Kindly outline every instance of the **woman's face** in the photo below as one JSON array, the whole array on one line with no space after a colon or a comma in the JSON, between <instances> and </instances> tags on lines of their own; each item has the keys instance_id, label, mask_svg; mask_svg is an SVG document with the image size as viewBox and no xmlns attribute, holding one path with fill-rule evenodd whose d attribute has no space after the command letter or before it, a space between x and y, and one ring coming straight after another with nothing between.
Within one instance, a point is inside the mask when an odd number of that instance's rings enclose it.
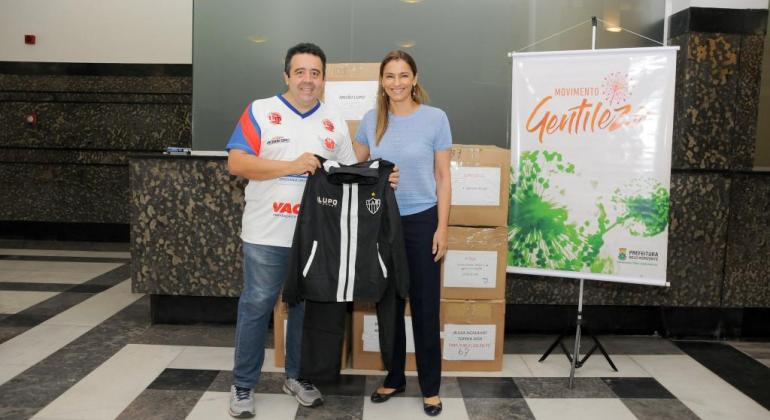
<instances>
[{"instance_id":1,"label":"woman's face","mask_svg":"<svg viewBox=\"0 0 770 420\"><path fill-rule=\"evenodd\" d=\"M384 91L392 102L412 101L411 95L413 87L416 83L416 78L408 64L404 60L396 59L387 63L383 69L383 73L381 82Z\"/></svg>"}]
</instances>

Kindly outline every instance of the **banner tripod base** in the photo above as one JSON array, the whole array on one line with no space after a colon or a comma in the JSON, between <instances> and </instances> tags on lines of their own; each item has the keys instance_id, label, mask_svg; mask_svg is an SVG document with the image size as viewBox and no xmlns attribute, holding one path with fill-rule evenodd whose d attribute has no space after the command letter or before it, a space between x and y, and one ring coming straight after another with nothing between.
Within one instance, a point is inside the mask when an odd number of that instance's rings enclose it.
<instances>
[{"instance_id":1,"label":"banner tripod base","mask_svg":"<svg viewBox=\"0 0 770 420\"><path fill-rule=\"evenodd\" d=\"M561 348L565 356L570 363L571 367L569 381L569 388L573 388L574 380L575 370L583 365L598 348L610 366L616 373L618 370L604 347L596 336L591 333L587 328L583 326L582 309L584 279L580 279L580 287L575 339L574 351L570 353L563 341L567 334L566 330L556 338L539 360L539 362L543 362L550 355L557 345ZM594 341L594 344L584 356L580 359L580 345L581 335L583 331Z\"/></svg>"},{"instance_id":2,"label":"banner tripod base","mask_svg":"<svg viewBox=\"0 0 770 420\"><path fill-rule=\"evenodd\" d=\"M612 369L617 372L618 370L607 351L596 336L589 332L588 328L582 325L581 329L583 333L593 340L594 344L593 346L582 358L575 362L575 367L580 368L594 352L598 349L603 355ZM556 340L552 343L539 360L539 362L543 362L552 352L558 345L562 350L569 362L572 363L573 359L572 354L566 347L563 340L567 337L566 331L558 336Z\"/></svg>"}]
</instances>

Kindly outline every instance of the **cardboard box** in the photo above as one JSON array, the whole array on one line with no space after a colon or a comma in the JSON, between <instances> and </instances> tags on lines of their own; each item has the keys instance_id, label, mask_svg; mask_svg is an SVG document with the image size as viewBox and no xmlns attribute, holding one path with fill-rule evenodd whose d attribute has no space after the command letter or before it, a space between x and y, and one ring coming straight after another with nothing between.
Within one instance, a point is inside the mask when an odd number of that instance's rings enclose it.
<instances>
[{"instance_id":1,"label":"cardboard box","mask_svg":"<svg viewBox=\"0 0 770 420\"><path fill-rule=\"evenodd\" d=\"M287 324L288 308L286 303L279 300L274 309L273 315L274 327L275 367L285 367L285 335ZM343 346L341 356L341 369L348 368L348 358L350 351L350 316L346 317L345 334L343 340Z\"/></svg>"},{"instance_id":2,"label":"cardboard box","mask_svg":"<svg viewBox=\"0 0 770 420\"><path fill-rule=\"evenodd\" d=\"M477 228L450 226L448 230L448 251L442 262L441 273L441 299L487 299L491 300L500 299L505 299L507 254L507 228L503 227L491 228Z\"/></svg>"},{"instance_id":3,"label":"cardboard box","mask_svg":"<svg viewBox=\"0 0 770 420\"><path fill-rule=\"evenodd\" d=\"M441 300L442 346L442 371L500 371L502 367L502 359L504 339L505 305L504 300L488 301L454 300Z\"/></svg>"},{"instance_id":4,"label":"cardboard box","mask_svg":"<svg viewBox=\"0 0 770 420\"><path fill-rule=\"evenodd\" d=\"M503 227L507 226L511 158L510 150L488 145L454 145L452 149L451 164L452 190L452 197L449 221L449 225L470 226L482 226Z\"/></svg>"},{"instance_id":5,"label":"cardboard box","mask_svg":"<svg viewBox=\"0 0 770 420\"><path fill-rule=\"evenodd\" d=\"M376 308L374 304L364 303L355 303L354 306L352 328L353 333L352 354L352 368L356 369L371 370L385 370L379 349L378 332L376 328ZM416 370L416 363L413 348L414 348L411 324L411 315L408 302L407 301L405 313L405 322L407 341L406 370L411 371Z\"/></svg>"},{"instance_id":6,"label":"cardboard box","mask_svg":"<svg viewBox=\"0 0 770 420\"><path fill-rule=\"evenodd\" d=\"M326 81L358 81L379 80L379 69L380 63L376 62L371 62L369 63L328 63L326 70Z\"/></svg>"},{"instance_id":7,"label":"cardboard box","mask_svg":"<svg viewBox=\"0 0 770 420\"><path fill-rule=\"evenodd\" d=\"M377 86L379 82L379 63L328 63L326 69L326 87L323 97L325 102L336 108L342 113L347 115L346 120L351 138L354 138L364 112L375 107L375 102L371 99L376 98ZM327 99L327 92L331 95Z\"/></svg>"},{"instance_id":8,"label":"cardboard box","mask_svg":"<svg viewBox=\"0 0 770 420\"><path fill-rule=\"evenodd\" d=\"M456 300L442 300L440 314L442 333L442 371L500 371L502 367L502 357L504 337L505 304L503 300L486 301ZM374 305L362 305L356 304L354 308L353 321L353 346L352 365L354 369L384 370L379 351L365 351L365 339L374 339L376 334L372 337L364 337L366 316L376 317ZM412 371L416 369L414 354L407 352L406 369ZM374 334L370 319L367 334ZM407 338L411 334L411 330L407 330Z\"/></svg>"}]
</instances>

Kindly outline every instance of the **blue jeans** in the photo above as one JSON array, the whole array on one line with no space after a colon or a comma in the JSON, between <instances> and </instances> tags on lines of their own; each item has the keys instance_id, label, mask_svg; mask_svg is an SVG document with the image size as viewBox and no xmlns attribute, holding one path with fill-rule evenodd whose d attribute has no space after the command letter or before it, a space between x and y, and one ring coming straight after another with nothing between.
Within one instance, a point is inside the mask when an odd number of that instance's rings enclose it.
<instances>
[{"instance_id":1,"label":"blue jeans","mask_svg":"<svg viewBox=\"0 0 770 420\"><path fill-rule=\"evenodd\" d=\"M264 359L266 335L272 312L282 288L287 268L290 248L252 244L243 242L243 262L244 286L239 300L235 340L235 351L233 375L235 386L253 389L259 380ZM288 324L286 330L286 346L285 370L287 377L299 378L302 329L304 313L304 304L295 304L288 307ZM273 328L284 328L281 324Z\"/></svg>"}]
</instances>

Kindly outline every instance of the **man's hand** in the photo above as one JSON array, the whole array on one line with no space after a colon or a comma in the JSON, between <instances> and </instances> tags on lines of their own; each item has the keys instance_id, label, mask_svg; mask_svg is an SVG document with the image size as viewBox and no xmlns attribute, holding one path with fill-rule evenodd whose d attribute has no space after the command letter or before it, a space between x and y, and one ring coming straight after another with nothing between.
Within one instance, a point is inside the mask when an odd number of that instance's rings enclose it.
<instances>
[{"instance_id":1,"label":"man's hand","mask_svg":"<svg viewBox=\"0 0 770 420\"><path fill-rule=\"evenodd\" d=\"M395 190L396 190L399 182L400 176L400 170L398 166L394 164L394 167L390 175L388 180L390 184L391 187Z\"/></svg>"},{"instance_id":2,"label":"man's hand","mask_svg":"<svg viewBox=\"0 0 770 420\"><path fill-rule=\"evenodd\" d=\"M439 227L434 234L433 240L432 251L434 255L434 261L437 262L446 255L448 244L448 232L446 227Z\"/></svg>"},{"instance_id":3,"label":"man's hand","mask_svg":"<svg viewBox=\"0 0 770 420\"><path fill-rule=\"evenodd\" d=\"M308 173L312 175L315 171L317 169L321 166L319 161L314 154L305 152L292 162L292 167L295 174L301 174Z\"/></svg>"}]
</instances>

